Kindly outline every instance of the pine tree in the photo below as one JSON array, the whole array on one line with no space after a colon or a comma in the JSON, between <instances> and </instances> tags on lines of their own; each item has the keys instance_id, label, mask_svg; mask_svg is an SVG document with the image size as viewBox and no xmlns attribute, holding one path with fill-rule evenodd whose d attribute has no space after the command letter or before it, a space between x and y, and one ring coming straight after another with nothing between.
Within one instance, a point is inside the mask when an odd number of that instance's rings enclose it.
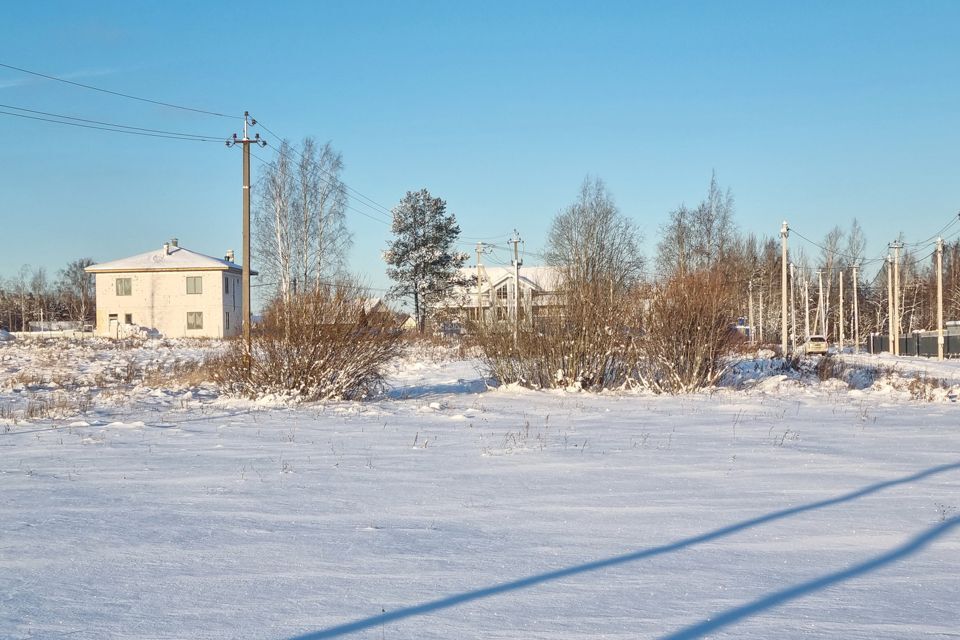
<instances>
[{"instance_id":1,"label":"pine tree","mask_svg":"<svg viewBox=\"0 0 960 640\"><path fill-rule=\"evenodd\" d=\"M392 232L396 236L383 256L388 265L387 275L397 283L390 290L390 296L411 299L419 333L423 333L430 307L450 292L451 287L463 283L458 271L467 259L467 255L454 249L460 230L454 215L446 213L446 202L439 198L434 198L425 188L417 192L409 192L393 210Z\"/></svg>"}]
</instances>

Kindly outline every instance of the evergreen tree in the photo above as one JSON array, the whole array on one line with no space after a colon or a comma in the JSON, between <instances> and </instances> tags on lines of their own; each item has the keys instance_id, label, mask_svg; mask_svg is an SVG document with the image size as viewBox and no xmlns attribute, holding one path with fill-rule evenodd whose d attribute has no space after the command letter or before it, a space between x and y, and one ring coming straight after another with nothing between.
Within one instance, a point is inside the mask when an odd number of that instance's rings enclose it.
<instances>
[{"instance_id":1,"label":"evergreen tree","mask_svg":"<svg viewBox=\"0 0 960 640\"><path fill-rule=\"evenodd\" d=\"M424 331L429 308L449 293L450 288L463 282L458 271L467 259L467 255L454 249L460 230L453 214L446 213L446 202L439 198L434 198L425 188L417 192L409 192L392 211L393 216L392 231L395 237L383 257L388 264L387 275L397 283L390 290L391 296L411 299L419 333Z\"/></svg>"}]
</instances>

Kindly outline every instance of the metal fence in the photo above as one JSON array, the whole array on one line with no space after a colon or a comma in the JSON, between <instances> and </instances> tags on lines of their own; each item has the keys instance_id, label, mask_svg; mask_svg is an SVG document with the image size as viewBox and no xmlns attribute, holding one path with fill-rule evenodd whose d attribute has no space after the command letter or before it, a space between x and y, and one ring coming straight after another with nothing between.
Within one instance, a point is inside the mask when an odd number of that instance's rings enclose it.
<instances>
[{"instance_id":1,"label":"metal fence","mask_svg":"<svg viewBox=\"0 0 960 640\"><path fill-rule=\"evenodd\" d=\"M923 331L899 336L899 349L901 355L929 357L934 357L938 356L937 341L938 337L936 331ZM944 334L944 357L960 357L960 329L951 326ZM889 335L879 334L872 334L868 337L867 346L869 353L890 353Z\"/></svg>"}]
</instances>

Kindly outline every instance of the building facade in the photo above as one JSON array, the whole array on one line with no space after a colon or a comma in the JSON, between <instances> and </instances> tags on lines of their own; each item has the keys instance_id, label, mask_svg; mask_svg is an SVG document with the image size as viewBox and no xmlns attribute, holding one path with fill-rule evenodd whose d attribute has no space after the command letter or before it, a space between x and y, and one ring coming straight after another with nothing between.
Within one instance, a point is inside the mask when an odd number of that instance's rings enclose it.
<instances>
[{"instance_id":1,"label":"building facade","mask_svg":"<svg viewBox=\"0 0 960 640\"><path fill-rule=\"evenodd\" d=\"M167 337L201 337L220 338L238 335L242 329L242 267L234 263L232 250L222 260L181 248L175 238L160 249L130 257L87 267L86 271L96 276L96 334L116 338L123 337L138 327L153 329Z\"/></svg>"}]
</instances>

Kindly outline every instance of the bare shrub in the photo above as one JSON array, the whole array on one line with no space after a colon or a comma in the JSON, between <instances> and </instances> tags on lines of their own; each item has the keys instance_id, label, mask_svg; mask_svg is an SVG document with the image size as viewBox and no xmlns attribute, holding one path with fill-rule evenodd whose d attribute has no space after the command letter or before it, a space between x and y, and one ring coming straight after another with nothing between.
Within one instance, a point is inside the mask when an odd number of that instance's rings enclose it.
<instances>
[{"instance_id":1,"label":"bare shrub","mask_svg":"<svg viewBox=\"0 0 960 640\"><path fill-rule=\"evenodd\" d=\"M638 370L638 375L646 387L663 392L687 392L715 384L725 371L724 358L744 338L730 326L736 315L736 296L733 283L719 269L674 277L653 293L646 319L642 344L643 363Z\"/></svg>"},{"instance_id":2,"label":"bare shrub","mask_svg":"<svg viewBox=\"0 0 960 640\"><path fill-rule=\"evenodd\" d=\"M267 309L262 323L253 334L251 352L247 354L242 340L232 341L224 353L210 361L210 376L226 391L252 397L274 394L292 396L308 401L339 398L356 399L366 397L381 390L384 366L401 352L401 334L391 313L366 315L362 288L346 283L290 297L289 302L279 298Z\"/></svg>"}]
</instances>

